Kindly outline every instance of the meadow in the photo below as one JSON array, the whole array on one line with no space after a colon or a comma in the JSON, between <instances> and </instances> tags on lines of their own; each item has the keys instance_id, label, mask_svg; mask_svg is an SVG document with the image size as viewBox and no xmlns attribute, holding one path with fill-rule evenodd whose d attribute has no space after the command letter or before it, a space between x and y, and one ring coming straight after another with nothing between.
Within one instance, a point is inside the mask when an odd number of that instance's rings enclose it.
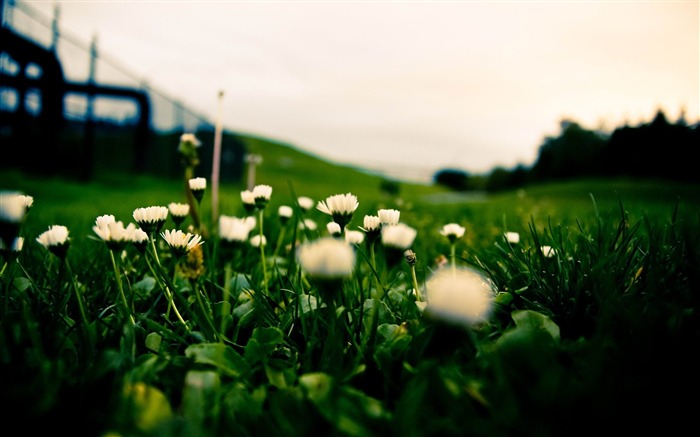
<instances>
[{"instance_id":1,"label":"meadow","mask_svg":"<svg viewBox=\"0 0 700 437\"><path fill-rule=\"evenodd\" d=\"M494 194L459 194L434 185L400 183L396 194L381 189L383 178L285 149L267 151L251 191L241 184L221 184L217 207L212 204L211 187L190 189L194 174L185 167L183 180L163 180L146 176L102 175L88 183L5 170L0 173L2 196L31 195L31 203L19 216L7 213L10 197L3 197L0 365L4 427L29 433L47 429L85 436L388 436L549 436L661 430L675 435L694 423L694 395L699 390L696 351L700 337L698 314L700 275L700 187L652 180L581 180L540 185ZM172 203L188 206L186 215L167 207ZM16 235L23 237L21 251L11 250ZM66 226L67 235L50 231L53 225Z\"/></svg>"}]
</instances>

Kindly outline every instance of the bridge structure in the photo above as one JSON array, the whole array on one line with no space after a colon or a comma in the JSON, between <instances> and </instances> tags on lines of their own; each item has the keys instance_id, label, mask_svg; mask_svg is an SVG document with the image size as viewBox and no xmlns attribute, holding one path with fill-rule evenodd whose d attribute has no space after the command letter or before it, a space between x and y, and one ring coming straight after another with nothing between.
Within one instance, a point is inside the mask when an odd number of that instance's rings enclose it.
<instances>
[{"instance_id":1,"label":"bridge structure","mask_svg":"<svg viewBox=\"0 0 700 437\"><path fill-rule=\"evenodd\" d=\"M88 180L97 172L120 172L152 174L157 176L174 177L182 174L177 149L180 135L185 132L196 133L203 145L213 144L215 127L207 118L187 108L178 100L159 92L106 56L98 54L96 38L88 45L59 30L58 7L52 19L43 17L26 4L7 0L1 0L2 26L0 30L0 145L2 152L1 168L14 168L45 174L66 175ZM223 137L220 178L222 182L240 180L243 172L244 143L232 131ZM211 147L202 147L202 171L204 177L213 158Z\"/></svg>"}]
</instances>

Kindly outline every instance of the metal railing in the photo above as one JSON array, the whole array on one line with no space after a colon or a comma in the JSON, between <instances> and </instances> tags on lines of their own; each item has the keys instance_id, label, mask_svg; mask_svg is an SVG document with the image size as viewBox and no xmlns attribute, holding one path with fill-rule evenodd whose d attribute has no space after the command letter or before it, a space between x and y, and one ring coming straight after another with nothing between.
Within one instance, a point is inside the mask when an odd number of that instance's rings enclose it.
<instances>
[{"instance_id":1,"label":"metal railing","mask_svg":"<svg viewBox=\"0 0 700 437\"><path fill-rule=\"evenodd\" d=\"M21 37L57 59L69 90L79 91L65 94L62 106L64 119L72 123L68 132L62 134L61 143L47 151L64 160L63 165L49 165L48 169L60 167L67 173L78 171L88 174L103 171L134 171L169 177L176 176L181 170L176 150L180 134L187 132L196 133L204 144L212 144L215 130L214 123L176 98L158 90L149 84L147 79L139 77L108 54L100 52L96 37L89 43L60 28L59 9L55 8L51 18L32 8L31 3L8 0L0 0L2 4L2 27ZM21 110L30 115L41 113L43 103L41 92L23 83L19 90L0 86L0 115L9 118ZM245 144L229 130L222 141L221 181L238 181L242 178ZM142 148L129 139L128 130L139 132L139 123L143 124L144 107L132 99L96 94L90 88L91 84L117 88L123 91L147 95L148 129L151 133L148 147ZM33 81L32 62L24 66L15 62L7 53L0 52L0 74L9 82L21 79ZM37 121L24 119L20 138L15 134L7 144L14 144L13 153L20 154L12 162L22 164L35 153L15 145L25 142L24 137L32 133ZM202 150L202 168L212 161L211 150ZM37 67L36 78L42 77L41 67Z\"/></svg>"},{"instance_id":2,"label":"metal railing","mask_svg":"<svg viewBox=\"0 0 700 437\"><path fill-rule=\"evenodd\" d=\"M98 83L131 87L146 91L150 97L152 109L151 124L153 130L163 132L192 132L214 129L214 123L198 112L186 106L180 99L169 95L148 84L148 80L135 74L110 55L99 51L97 38L87 42L75 36L68 30L60 29L60 15L57 8L53 17L48 17L36 10L29 3L7 0L4 3L3 25L24 36L47 49L55 52L63 67L65 78L72 81L85 82L92 80ZM132 105L111 100L101 101L97 99L93 108L95 118L112 120L119 123L128 123L134 119L136 110ZM73 98L66 102L66 117L79 120L85 119L89 105L85 99ZM10 97L4 94L0 99L0 105L7 105Z\"/></svg>"}]
</instances>

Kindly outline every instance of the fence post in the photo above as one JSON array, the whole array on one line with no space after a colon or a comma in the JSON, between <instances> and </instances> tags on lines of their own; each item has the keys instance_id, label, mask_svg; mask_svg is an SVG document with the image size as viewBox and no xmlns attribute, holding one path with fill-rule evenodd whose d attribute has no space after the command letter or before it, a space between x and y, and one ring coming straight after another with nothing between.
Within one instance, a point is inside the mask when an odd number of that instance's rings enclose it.
<instances>
[{"instance_id":1,"label":"fence post","mask_svg":"<svg viewBox=\"0 0 700 437\"><path fill-rule=\"evenodd\" d=\"M219 91L218 98L218 105L216 123L215 128L214 145L212 165L212 218L215 223L218 219L218 200L220 165L221 146L222 138L222 109L223 91Z\"/></svg>"}]
</instances>

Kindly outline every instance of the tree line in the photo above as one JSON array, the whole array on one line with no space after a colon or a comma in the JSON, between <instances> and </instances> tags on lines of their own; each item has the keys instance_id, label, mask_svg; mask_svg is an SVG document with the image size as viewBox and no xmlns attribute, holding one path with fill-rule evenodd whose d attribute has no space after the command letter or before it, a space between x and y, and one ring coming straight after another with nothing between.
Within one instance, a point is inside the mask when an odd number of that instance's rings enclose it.
<instances>
[{"instance_id":1,"label":"tree line","mask_svg":"<svg viewBox=\"0 0 700 437\"><path fill-rule=\"evenodd\" d=\"M662 110L658 110L651 121L634 126L624 125L615 129L609 134L596 130L588 130L573 120L565 119L560 122L560 133L555 136L546 136L540 146L537 159L530 167L520 164L512 168L497 167L485 175L472 175L462 169L442 169L434 174L434 182L459 191L487 190L492 192L516 188L535 183L592 177L622 177L652 179L661 179L680 182L700 182L700 173L697 169L694 157L700 145L700 121L689 126L683 114L674 122L670 122Z\"/></svg>"}]
</instances>

